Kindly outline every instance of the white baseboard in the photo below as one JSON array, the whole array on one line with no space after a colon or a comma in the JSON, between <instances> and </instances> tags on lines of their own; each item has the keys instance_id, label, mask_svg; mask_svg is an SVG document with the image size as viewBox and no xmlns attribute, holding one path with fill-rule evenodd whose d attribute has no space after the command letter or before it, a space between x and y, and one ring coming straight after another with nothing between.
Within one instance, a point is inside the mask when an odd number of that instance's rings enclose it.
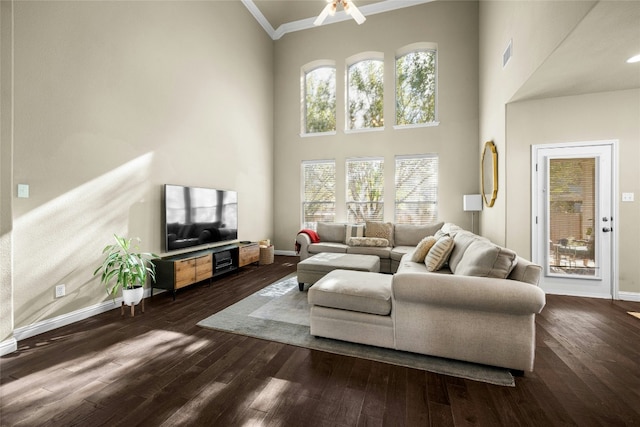
<instances>
[{"instance_id":1,"label":"white baseboard","mask_svg":"<svg viewBox=\"0 0 640 427\"><path fill-rule=\"evenodd\" d=\"M3 356L11 353L16 351L17 349L17 341L15 337L11 337L1 342L0 343L0 356Z\"/></svg>"},{"instance_id":2,"label":"white baseboard","mask_svg":"<svg viewBox=\"0 0 640 427\"><path fill-rule=\"evenodd\" d=\"M80 321L84 320L95 315L121 307L122 298L116 298L115 302L111 299L98 304L80 309L70 313L65 314L48 319L23 327L18 328L14 330L14 340L19 341ZM146 287L144 298L150 297L150 289Z\"/></svg>"},{"instance_id":3,"label":"white baseboard","mask_svg":"<svg viewBox=\"0 0 640 427\"><path fill-rule=\"evenodd\" d=\"M640 293L630 292L618 292L618 296L619 300L635 302L640 302Z\"/></svg>"},{"instance_id":4,"label":"white baseboard","mask_svg":"<svg viewBox=\"0 0 640 427\"><path fill-rule=\"evenodd\" d=\"M276 255L291 256L297 256L297 254L295 252L295 251L274 250L274 254Z\"/></svg>"}]
</instances>

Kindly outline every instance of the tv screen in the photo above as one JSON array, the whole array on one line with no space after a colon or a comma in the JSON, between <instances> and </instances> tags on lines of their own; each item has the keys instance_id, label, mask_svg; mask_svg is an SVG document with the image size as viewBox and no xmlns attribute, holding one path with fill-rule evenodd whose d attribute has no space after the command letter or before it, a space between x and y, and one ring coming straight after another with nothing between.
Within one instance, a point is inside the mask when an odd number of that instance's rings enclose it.
<instances>
[{"instance_id":1,"label":"tv screen","mask_svg":"<svg viewBox=\"0 0 640 427\"><path fill-rule=\"evenodd\" d=\"M219 242L237 240L237 193L233 191L165 184L164 190L164 225L165 249L169 251Z\"/></svg>"}]
</instances>

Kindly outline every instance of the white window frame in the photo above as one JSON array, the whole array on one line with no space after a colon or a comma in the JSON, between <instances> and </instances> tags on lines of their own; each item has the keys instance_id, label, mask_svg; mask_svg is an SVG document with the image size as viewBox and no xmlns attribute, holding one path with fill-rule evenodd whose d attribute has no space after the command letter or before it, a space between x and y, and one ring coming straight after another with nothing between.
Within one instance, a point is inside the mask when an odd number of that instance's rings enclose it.
<instances>
[{"instance_id":1,"label":"white window frame","mask_svg":"<svg viewBox=\"0 0 640 427\"><path fill-rule=\"evenodd\" d=\"M384 221L384 194L385 186L384 179L385 181L384 172L384 157L361 157L357 158L347 158L345 161L345 198L346 218L348 222L357 222L349 217L349 203L369 203L350 199L352 198L349 190L349 171L348 164L351 162L369 162L376 161L382 163L383 170L382 179L380 183L381 199L378 203L380 206L379 210L381 213L381 218L364 218L365 221Z\"/></svg>"},{"instance_id":2,"label":"white window frame","mask_svg":"<svg viewBox=\"0 0 640 427\"><path fill-rule=\"evenodd\" d=\"M301 108L300 125L301 123L300 134L301 137L309 137L329 135L337 135L337 70L335 61L325 59L323 60L316 60L304 65L301 69L300 83L301 87L300 92L301 96L300 103ZM333 68L336 74L335 88L335 92L336 111L333 113L336 114L336 130L324 132L307 132L306 115L307 110L306 95L306 75L320 68Z\"/></svg>"},{"instance_id":3,"label":"white window frame","mask_svg":"<svg viewBox=\"0 0 640 427\"><path fill-rule=\"evenodd\" d=\"M320 202L323 203L333 203L333 219L335 222L336 214L336 189L337 185L336 174L336 163L335 159L329 159L325 160L305 160L301 162L301 167L300 171L301 175L300 197L301 203L300 220L301 228L309 228L315 230L318 222L313 223L309 222L310 223L305 222L305 205L312 202L306 200L306 191L305 168L307 165L328 164L332 164L334 168L334 179L333 198L333 202Z\"/></svg>"},{"instance_id":4,"label":"white window frame","mask_svg":"<svg viewBox=\"0 0 640 427\"><path fill-rule=\"evenodd\" d=\"M439 71L438 44L431 42L417 42L402 47L397 50L395 55L393 67L394 69L394 82L393 86L394 100L394 112L393 116L394 120L394 130L398 130L438 126L440 124L439 119L439 101L438 97L439 91ZM420 51L431 51L435 52L435 101L435 115L434 120L435 121L415 124L406 124L400 125L396 123L397 117L397 76L395 73L397 60L402 57L410 53Z\"/></svg>"},{"instance_id":5,"label":"white window frame","mask_svg":"<svg viewBox=\"0 0 640 427\"><path fill-rule=\"evenodd\" d=\"M384 59L384 52L378 52L370 51L368 52L363 52L352 56L346 59L345 64L345 97L344 101L345 111L345 119L344 132L347 134L353 133L372 132L382 131L385 129L385 125L378 127L350 129L349 108L349 71L350 67L360 62L368 60L382 61L383 73L381 77L383 82L383 106L384 104L384 95L385 89L384 72L386 65ZM384 106L383 108L383 121L385 116Z\"/></svg>"},{"instance_id":6,"label":"white window frame","mask_svg":"<svg viewBox=\"0 0 640 427\"><path fill-rule=\"evenodd\" d=\"M439 156L436 154L424 154L422 155L401 155L395 156L394 168L394 223L405 224L427 224L437 221L438 215L438 201L439 179ZM424 200L412 202L402 201L398 201L398 163L407 160L416 160L419 159L435 159L435 185L430 185L421 190L428 192L434 189L433 193L434 201ZM407 222L399 220L398 215L399 211L398 206L399 203L417 204L416 205L427 203L428 204L432 203L435 205L433 218L427 218L423 221L417 222Z\"/></svg>"}]
</instances>

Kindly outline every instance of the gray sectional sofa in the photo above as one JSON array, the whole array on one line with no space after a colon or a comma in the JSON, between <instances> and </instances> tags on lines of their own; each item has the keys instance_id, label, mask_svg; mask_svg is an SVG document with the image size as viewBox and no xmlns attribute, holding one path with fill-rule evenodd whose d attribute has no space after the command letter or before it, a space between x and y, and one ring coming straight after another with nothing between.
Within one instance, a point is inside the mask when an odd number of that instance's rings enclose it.
<instances>
[{"instance_id":1,"label":"gray sectional sofa","mask_svg":"<svg viewBox=\"0 0 640 427\"><path fill-rule=\"evenodd\" d=\"M311 306L311 335L319 336L501 367L523 372L533 370L535 351L535 315L541 312L545 304L545 293L537 286L542 268L518 256L513 252L450 223L446 223L433 232L437 237L450 236L454 243L446 265L437 271L430 272L425 262L413 261L413 248L402 256L393 275L354 271L334 270L309 288L308 299ZM307 253L311 255L316 247L307 247ZM391 264L394 247L389 250L389 260Z\"/></svg>"},{"instance_id":2,"label":"gray sectional sofa","mask_svg":"<svg viewBox=\"0 0 640 427\"><path fill-rule=\"evenodd\" d=\"M299 233L296 238L296 242L299 246L300 261L319 253L327 252L372 255L380 257L380 273L395 273L403 256L412 251L415 247L424 237L435 234L445 223L439 222L434 224L424 225L389 224L392 231L388 239L389 246L359 246L349 245L351 236L347 236L347 223L318 223L317 232L320 238L320 242L312 243L310 237L303 233ZM366 233L366 227L363 227L363 233Z\"/></svg>"}]
</instances>

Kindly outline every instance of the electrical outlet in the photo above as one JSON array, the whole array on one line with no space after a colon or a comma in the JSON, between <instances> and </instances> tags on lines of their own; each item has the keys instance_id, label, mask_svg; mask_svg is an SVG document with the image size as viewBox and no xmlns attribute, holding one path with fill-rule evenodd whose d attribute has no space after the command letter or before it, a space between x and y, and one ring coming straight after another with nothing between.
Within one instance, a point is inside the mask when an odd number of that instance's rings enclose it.
<instances>
[{"instance_id":1,"label":"electrical outlet","mask_svg":"<svg viewBox=\"0 0 640 427\"><path fill-rule=\"evenodd\" d=\"M65 296L66 290L65 288L65 284L60 284L55 287L55 297L58 298Z\"/></svg>"},{"instance_id":2,"label":"electrical outlet","mask_svg":"<svg viewBox=\"0 0 640 427\"><path fill-rule=\"evenodd\" d=\"M633 202L634 200L634 193L622 193L622 201L625 202Z\"/></svg>"}]
</instances>

